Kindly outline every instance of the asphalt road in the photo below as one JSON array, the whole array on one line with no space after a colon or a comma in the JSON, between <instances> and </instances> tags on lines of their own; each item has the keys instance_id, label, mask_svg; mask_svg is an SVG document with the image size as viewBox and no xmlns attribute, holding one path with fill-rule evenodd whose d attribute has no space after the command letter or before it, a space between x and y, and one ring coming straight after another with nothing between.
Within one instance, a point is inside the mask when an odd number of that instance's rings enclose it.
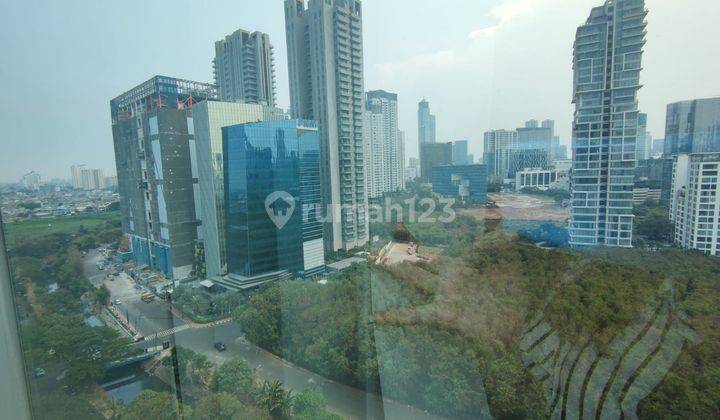
<instances>
[{"instance_id":1,"label":"asphalt road","mask_svg":"<svg viewBox=\"0 0 720 420\"><path fill-rule=\"evenodd\" d=\"M347 386L320 376L277 357L245 340L238 325L233 322L212 327L196 328L171 313L164 303L157 301L150 303L141 302L140 297L143 292L135 289L132 279L124 273L112 281L105 279L105 273L96 269L95 263L102 257L96 251L92 251L87 254L85 268L86 274L97 287L104 282L110 291L112 302L119 301L117 305L123 314L127 313L129 321L146 337L151 337L155 334L165 336L138 343L139 346L148 347L160 345L174 337L175 344L205 355L218 365L236 356L244 357L256 370L257 376L262 380L281 380L285 387L297 393L307 388L316 388L321 391L327 400L329 409L345 418L354 419L434 419L438 418L408 405L384 399L376 394ZM228 348L223 352L218 352L213 345L221 340ZM169 330L179 327L180 331L170 334Z\"/></svg>"}]
</instances>

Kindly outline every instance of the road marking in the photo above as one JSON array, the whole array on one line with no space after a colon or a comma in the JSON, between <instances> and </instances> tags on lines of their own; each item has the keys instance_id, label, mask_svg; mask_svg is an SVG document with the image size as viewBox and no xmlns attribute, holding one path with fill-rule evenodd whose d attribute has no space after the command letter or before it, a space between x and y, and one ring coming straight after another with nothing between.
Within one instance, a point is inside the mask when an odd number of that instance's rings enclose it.
<instances>
[{"instance_id":1,"label":"road marking","mask_svg":"<svg viewBox=\"0 0 720 420\"><path fill-rule=\"evenodd\" d=\"M168 336L191 328L190 324L184 324L179 326L178 326L171 329L152 334L148 336L144 337L144 341L150 341L159 338L163 338Z\"/></svg>"}]
</instances>

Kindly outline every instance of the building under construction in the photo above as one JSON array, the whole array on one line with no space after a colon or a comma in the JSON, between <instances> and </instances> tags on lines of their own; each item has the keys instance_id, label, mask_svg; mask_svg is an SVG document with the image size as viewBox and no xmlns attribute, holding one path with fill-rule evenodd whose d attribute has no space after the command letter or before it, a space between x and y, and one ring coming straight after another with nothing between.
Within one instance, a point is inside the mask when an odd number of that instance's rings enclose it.
<instances>
[{"instance_id":1,"label":"building under construction","mask_svg":"<svg viewBox=\"0 0 720 420\"><path fill-rule=\"evenodd\" d=\"M217 91L215 85L156 75L149 80L110 101L113 134L121 207L123 233L129 237L133 259L138 263L160 271L174 279L186 278L191 274L198 237L199 218L196 212L196 197L199 197L197 166L195 159L194 128L191 111L193 104L206 99L217 100Z\"/></svg>"}]
</instances>

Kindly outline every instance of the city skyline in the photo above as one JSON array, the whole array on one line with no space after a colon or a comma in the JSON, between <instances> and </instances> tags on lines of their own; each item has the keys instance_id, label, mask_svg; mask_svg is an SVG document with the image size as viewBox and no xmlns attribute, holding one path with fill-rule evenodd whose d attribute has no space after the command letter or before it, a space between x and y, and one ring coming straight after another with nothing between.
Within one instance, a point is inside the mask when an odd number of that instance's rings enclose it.
<instances>
[{"instance_id":1,"label":"city skyline","mask_svg":"<svg viewBox=\"0 0 720 420\"><path fill-rule=\"evenodd\" d=\"M9 96L21 98L12 105L4 102L1 114L13 140L8 146L8 154L15 158L0 170L0 182L14 182L31 169L40 172L45 179L65 178L68 167L93 155L99 161L93 164L106 173L114 173L111 135L104 110L107 100L156 74L168 74L199 81L212 82L213 42L240 28L268 33L276 47L278 105L287 109L289 101L282 1L253 9L253 2L245 1L237 4L191 5L169 13L205 14L213 25L199 25L193 33L170 36L173 18L161 23L151 17L169 12L163 4L150 5L145 17L128 13L133 7L82 3L58 5L42 3L49 13L37 16L35 25L27 25L28 10L41 2L26 2L9 8L0 47L8 61ZM432 2L413 2L414 18L412 24L390 25L392 15L409 7L410 2L398 1L391 4L364 1L366 90L387 89L398 93L400 129L406 132L406 157L417 156L416 103L425 96L433 105L433 111L438 117L438 142L468 137L471 152L480 157L483 131L513 127L525 119L543 117L555 119L562 144L569 145L572 110L567 82L572 76L567 67L571 56L572 30L583 21L587 8L598 5L599 1L539 0L507 0L478 5L471 1L441 10ZM639 108L649 114L648 129L657 139L663 137L666 105L671 102L716 96L711 78L720 68L720 60L699 53L708 48L716 37L686 29L711 22L712 10L720 10L720 4L709 0L682 5L649 0L648 37ZM165 43L160 53L156 47L137 45L137 37L149 36L127 30L131 22L140 24L150 19ZM40 118L45 123L31 125L27 111L32 99L43 96L69 102L72 106L56 106L34 111L32 119ZM661 65L665 49L680 49L685 43L698 46L672 68ZM85 23L88 12L99 15L80 31L61 30L76 19ZM37 83L50 64L60 84ZM533 62L532 71L514 69L515 56ZM79 106L88 112L82 121L71 117ZM19 29L27 34L12 44L8 42ZM541 26L546 34L541 41L531 36ZM433 37L433 30L450 30L445 38ZM447 27L438 16L455 18L452 27ZM130 65L135 55L143 60L144 66ZM71 51L66 45L82 45ZM38 147L48 153L37 156ZM81 54L84 66L76 65ZM469 13L455 13L460 7ZM37 131L23 130L32 125Z\"/></svg>"}]
</instances>

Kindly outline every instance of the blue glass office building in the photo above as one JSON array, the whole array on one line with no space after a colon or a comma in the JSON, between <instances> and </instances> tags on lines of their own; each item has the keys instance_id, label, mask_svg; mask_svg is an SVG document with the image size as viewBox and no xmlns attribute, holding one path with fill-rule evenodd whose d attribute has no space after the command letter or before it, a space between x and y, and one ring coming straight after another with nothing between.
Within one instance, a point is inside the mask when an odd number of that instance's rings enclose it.
<instances>
[{"instance_id":1,"label":"blue glass office building","mask_svg":"<svg viewBox=\"0 0 720 420\"><path fill-rule=\"evenodd\" d=\"M481 164L474 164L472 165L441 165L432 167L431 174L431 180L433 192L446 196L459 198L474 202L485 202L487 189L487 165Z\"/></svg>"},{"instance_id":2,"label":"blue glass office building","mask_svg":"<svg viewBox=\"0 0 720 420\"><path fill-rule=\"evenodd\" d=\"M223 149L227 260L229 274L251 278L276 273L289 272L295 277L306 277L324 271L323 231L321 222L316 215L320 214L320 168L317 123L309 120L286 120L236 125L223 128Z\"/></svg>"}]
</instances>

